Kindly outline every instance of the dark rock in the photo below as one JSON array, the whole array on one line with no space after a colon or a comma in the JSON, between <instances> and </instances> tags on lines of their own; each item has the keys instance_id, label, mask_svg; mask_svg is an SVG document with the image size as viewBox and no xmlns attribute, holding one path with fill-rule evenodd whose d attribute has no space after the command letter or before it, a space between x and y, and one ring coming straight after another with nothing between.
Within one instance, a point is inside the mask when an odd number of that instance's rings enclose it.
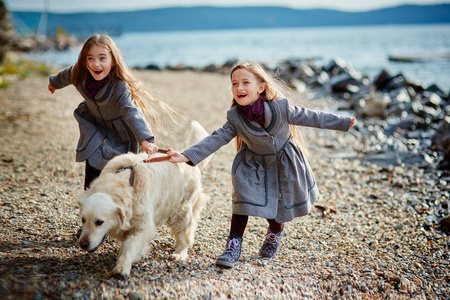
<instances>
[{"instance_id":1,"label":"dark rock","mask_svg":"<svg viewBox=\"0 0 450 300\"><path fill-rule=\"evenodd\" d=\"M358 92L359 90L359 85L363 85L360 82L349 74L345 72L342 73L331 78L330 82L329 83L331 87L331 93L349 93L353 94Z\"/></svg>"},{"instance_id":2,"label":"dark rock","mask_svg":"<svg viewBox=\"0 0 450 300\"><path fill-rule=\"evenodd\" d=\"M228 68L230 69L234 67L238 62L238 60L236 59L230 59L232 60L228 60L223 64L223 68Z\"/></svg>"},{"instance_id":3,"label":"dark rock","mask_svg":"<svg viewBox=\"0 0 450 300\"><path fill-rule=\"evenodd\" d=\"M280 64L277 70L277 73L279 77L286 81L290 81L293 79L298 79L305 82L310 78L314 76L315 73L313 69L309 66L307 62L303 61L293 60L289 60L291 61L284 62Z\"/></svg>"},{"instance_id":4,"label":"dark rock","mask_svg":"<svg viewBox=\"0 0 450 300\"><path fill-rule=\"evenodd\" d=\"M416 93L420 93L424 91L425 90L425 86L419 82L414 82L408 81L408 87L412 88Z\"/></svg>"},{"instance_id":5,"label":"dark rock","mask_svg":"<svg viewBox=\"0 0 450 300\"><path fill-rule=\"evenodd\" d=\"M450 232L450 216L448 216L440 220L438 224L439 224L440 227L443 231Z\"/></svg>"},{"instance_id":6,"label":"dark rock","mask_svg":"<svg viewBox=\"0 0 450 300\"><path fill-rule=\"evenodd\" d=\"M191 70L192 68L187 66L184 64L181 63L175 66L169 66L165 69L172 71L182 71Z\"/></svg>"},{"instance_id":7,"label":"dark rock","mask_svg":"<svg viewBox=\"0 0 450 300\"><path fill-rule=\"evenodd\" d=\"M368 154L364 157L363 161L367 163L374 164L380 167L384 167L406 165L413 165L421 167L428 167L432 163L432 159L426 153L422 152L410 152L390 150L388 151L381 151L377 153L372 154Z\"/></svg>"},{"instance_id":8,"label":"dark rock","mask_svg":"<svg viewBox=\"0 0 450 300\"><path fill-rule=\"evenodd\" d=\"M450 169L450 116L446 116L441 122L438 129L437 129L436 133L432 138L432 148L443 153L444 153L444 158L439 164L438 168L442 170L446 170Z\"/></svg>"},{"instance_id":9,"label":"dark rock","mask_svg":"<svg viewBox=\"0 0 450 300\"><path fill-rule=\"evenodd\" d=\"M348 67L346 62L340 58L336 58L332 60L327 64L327 65L323 67L323 70L330 74L331 76L335 76L340 74L346 71Z\"/></svg>"},{"instance_id":10,"label":"dark rock","mask_svg":"<svg viewBox=\"0 0 450 300\"><path fill-rule=\"evenodd\" d=\"M387 84L391 79L392 77L389 72L385 71L387 70L382 70L378 75L374 77L373 81L373 85L378 89L376 90L384 90Z\"/></svg>"},{"instance_id":11,"label":"dark rock","mask_svg":"<svg viewBox=\"0 0 450 300\"><path fill-rule=\"evenodd\" d=\"M400 88L389 92L389 94L391 98L393 103L410 103L411 101L411 97L406 87L402 87Z\"/></svg>"},{"instance_id":12,"label":"dark rock","mask_svg":"<svg viewBox=\"0 0 450 300\"><path fill-rule=\"evenodd\" d=\"M316 88L321 87L326 84L325 83L329 82L330 78L328 74L324 71L320 71L322 72L316 73L314 77L308 79L306 83L308 83L306 84L312 88Z\"/></svg>"},{"instance_id":13,"label":"dark rock","mask_svg":"<svg viewBox=\"0 0 450 300\"><path fill-rule=\"evenodd\" d=\"M425 89L425 91L434 93L438 95L442 99L444 99L448 101L450 93L446 95L444 91L437 86L438 85L433 84Z\"/></svg>"},{"instance_id":14,"label":"dark rock","mask_svg":"<svg viewBox=\"0 0 450 300\"><path fill-rule=\"evenodd\" d=\"M405 87L407 86L407 82L403 75L402 74L398 74L390 79L386 84L386 85L383 90L389 91L392 90Z\"/></svg>"},{"instance_id":15,"label":"dark rock","mask_svg":"<svg viewBox=\"0 0 450 300\"><path fill-rule=\"evenodd\" d=\"M421 102L423 105L431 107L436 108L440 107L443 103L442 99L437 93L431 92L423 92L422 95Z\"/></svg>"},{"instance_id":16,"label":"dark rock","mask_svg":"<svg viewBox=\"0 0 450 300\"><path fill-rule=\"evenodd\" d=\"M218 71L219 67L213 64L212 64L205 66L203 69L204 72L209 72L213 73Z\"/></svg>"},{"instance_id":17,"label":"dark rock","mask_svg":"<svg viewBox=\"0 0 450 300\"><path fill-rule=\"evenodd\" d=\"M442 161L441 160L437 166L437 169L442 170L450 170L450 156L446 156Z\"/></svg>"},{"instance_id":18,"label":"dark rock","mask_svg":"<svg viewBox=\"0 0 450 300\"><path fill-rule=\"evenodd\" d=\"M404 114L407 114L407 109L408 111L411 107L411 105L408 105L402 102L400 103L397 102L397 103L391 105L388 109L386 113L387 116L397 116L404 117Z\"/></svg>"},{"instance_id":19,"label":"dark rock","mask_svg":"<svg viewBox=\"0 0 450 300\"><path fill-rule=\"evenodd\" d=\"M390 152L383 151L379 151L381 152L370 154L366 154L363 160L364 162L377 165L378 166L386 167L391 166L396 166L401 165L401 161L399 153L395 151L388 151Z\"/></svg>"},{"instance_id":20,"label":"dark rock","mask_svg":"<svg viewBox=\"0 0 450 300\"><path fill-rule=\"evenodd\" d=\"M418 115L422 114L423 108L423 106L421 102L419 101L414 101L412 102L411 103L411 108L413 113L417 115Z\"/></svg>"},{"instance_id":21,"label":"dark rock","mask_svg":"<svg viewBox=\"0 0 450 300\"><path fill-rule=\"evenodd\" d=\"M157 71L161 70L159 66L154 64L151 64L145 67L146 70L153 70Z\"/></svg>"}]
</instances>

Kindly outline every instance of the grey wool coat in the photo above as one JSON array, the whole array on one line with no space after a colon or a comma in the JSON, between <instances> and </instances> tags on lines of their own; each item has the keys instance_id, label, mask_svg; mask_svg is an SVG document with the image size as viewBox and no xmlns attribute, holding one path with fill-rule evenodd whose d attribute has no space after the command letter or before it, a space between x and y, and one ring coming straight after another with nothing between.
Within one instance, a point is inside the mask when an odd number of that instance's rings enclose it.
<instances>
[{"instance_id":1,"label":"grey wool coat","mask_svg":"<svg viewBox=\"0 0 450 300\"><path fill-rule=\"evenodd\" d=\"M135 104L132 98L128 85L124 82L112 76L107 85L98 91L94 98L90 98L85 92L84 87L84 83L75 87L84 99L74 111L74 115L79 125L80 135L76 151L76 162L88 160L90 165L99 170L102 170L108 161L117 155L129 152L138 153L140 142L144 140L154 141L154 137L150 129L143 113ZM50 76L50 83L56 89L63 88L71 84L72 67L68 67L55 75Z\"/></svg>"},{"instance_id":2,"label":"grey wool coat","mask_svg":"<svg viewBox=\"0 0 450 300\"><path fill-rule=\"evenodd\" d=\"M274 219L280 223L289 221L297 217L307 215L318 196L319 192L313 172L304 155L294 142L290 133L290 124L301 126L348 131L350 127L351 117L338 116L334 114L311 110L291 105L288 100L283 98L264 102L265 122L265 129L256 122L246 120L241 117L236 106L227 111L227 120L223 127L217 130L197 144L182 152L190 159L190 164L196 165L201 161L237 136L241 138L244 144L235 156L232 167L232 213L236 214L262 217L268 219Z\"/></svg>"}]
</instances>

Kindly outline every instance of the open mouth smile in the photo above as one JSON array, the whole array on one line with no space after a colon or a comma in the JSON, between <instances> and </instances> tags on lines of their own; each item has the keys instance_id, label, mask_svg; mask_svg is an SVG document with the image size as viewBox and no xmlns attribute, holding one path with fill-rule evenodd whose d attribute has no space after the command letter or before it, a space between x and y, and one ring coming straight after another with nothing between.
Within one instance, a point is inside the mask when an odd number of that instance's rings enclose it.
<instances>
[{"instance_id":1,"label":"open mouth smile","mask_svg":"<svg viewBox=\"0 0 450 300\"><path fill-rule=\"evenodd\" d=\"M101 74L102 72L102 70L93 70L93 72L97 75Z\"/></svg>"}]
</instances>

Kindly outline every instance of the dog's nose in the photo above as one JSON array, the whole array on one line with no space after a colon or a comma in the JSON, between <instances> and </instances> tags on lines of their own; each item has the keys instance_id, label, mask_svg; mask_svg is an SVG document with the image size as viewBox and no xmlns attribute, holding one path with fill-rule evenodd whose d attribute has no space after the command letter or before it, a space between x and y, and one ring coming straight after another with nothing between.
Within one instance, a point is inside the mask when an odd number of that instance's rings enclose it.
<instances>
[{"instance_id":1,"label":"dog's nose","mask_svg":"<svg viewBox=\"0 0 450 300\"><path fill-rule=\"evenodd\" d=\"M85 250L88 249L89 245L89 241L85 240L80 240L79 244L81 248Z\"/></svg>"}]
</instances>

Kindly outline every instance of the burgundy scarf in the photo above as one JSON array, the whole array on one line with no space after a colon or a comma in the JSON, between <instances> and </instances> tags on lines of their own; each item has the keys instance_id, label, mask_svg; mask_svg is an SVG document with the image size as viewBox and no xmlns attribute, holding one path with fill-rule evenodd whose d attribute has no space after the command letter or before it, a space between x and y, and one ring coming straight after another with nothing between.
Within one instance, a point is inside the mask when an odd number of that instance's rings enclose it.
<instances>
[{"instance_id":1,"label":"burgundy scarf","mask_svg":"<svg viewBox=\"0 0 450 300\"><path fill-rule=\"evenodd\" d=\"M244 106L242 106L238 105L238 110L241 116L246 119L251 121L255 121L260 124L263 128L265 127L264 106L264 100L260 97L257 101L250 105Z\"/></svg>"},{"instance_id":2,"label":"burgundy scarf","mask_svg":"<svg viewBox=\"0 0 450 300\"><path fill-rule=\"evenodd\" d=\"M99 81L95 80L90 73L89 73L86 79L85 86L85 91L87 95L91 98L95 98L94 97L98 91L102 88L108 83L110 78L110 74L103 79Z\"/></svg>"}]
</instances>

